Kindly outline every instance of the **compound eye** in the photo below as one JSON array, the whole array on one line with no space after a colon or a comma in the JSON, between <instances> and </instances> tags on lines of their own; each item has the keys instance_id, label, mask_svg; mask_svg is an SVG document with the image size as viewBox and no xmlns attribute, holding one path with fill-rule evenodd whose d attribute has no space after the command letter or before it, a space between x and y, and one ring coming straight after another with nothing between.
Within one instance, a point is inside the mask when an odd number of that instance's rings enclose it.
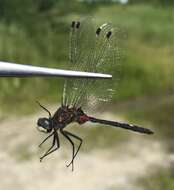
<instances>
[{"instance_id":1,"label":"compound eye","mask_svg":"<svg viewBox=\"0 0 174 190\"><path fill-rule=\"evenodd\" d=\"M45 126L49 126L49 121L47 120L45 120L44 123Z\"/></svg>"}]
</instances>

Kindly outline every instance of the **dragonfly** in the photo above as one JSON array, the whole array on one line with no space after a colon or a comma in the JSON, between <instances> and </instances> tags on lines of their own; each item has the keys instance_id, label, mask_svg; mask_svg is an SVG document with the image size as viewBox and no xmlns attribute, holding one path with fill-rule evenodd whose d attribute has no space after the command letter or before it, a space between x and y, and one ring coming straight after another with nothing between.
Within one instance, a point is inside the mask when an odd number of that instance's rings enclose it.
<instances>
[{"instance_id":1,"label":"dragonfly","mask_svg":"<svg viewBox=\"0 0 174 190\"><path fill-rule=\"evenodd\" d=\"M49 138L53 137L51 146L40 159L41 162L46 157L60 148L59 138L59 134L62 134L72 146L72 156L71 160L67 165L67 167L72 166L72 172L74 168L74 160L80 149L83 141L82 138L64 129L68 126L68 125L75 122L81 126L82 125L87 122L120 128L140 133L149 134L153 134L153 131L149 129L127 123L107 120L101 119L88 115L86 111L86 107L95 106L99 102L105 102L111 99L114 90L112 89L110 85L115 85L115 82L105 79L100 80L87 78L73 79L67 78L69 79L65 79L62 95L61 105L52 116L49 110L38 102L39 106L47 112L49 116L47 117L39 118L37 122L37 126L39 130L49 134L41 143L39 146L40 148ZM72 21L70 28L70 44L68 68L75 70L97 72L106 71L110 73L117 71L117 67L120 63L122 49L120 45L120 40L122 36L122 33L119 28L115 27L110 23L105 23L100 26L96 26L92 18L86 18L79 21ZM76 148L73 140L79 141L78 147Z\"/></svg>"}]
</instances>

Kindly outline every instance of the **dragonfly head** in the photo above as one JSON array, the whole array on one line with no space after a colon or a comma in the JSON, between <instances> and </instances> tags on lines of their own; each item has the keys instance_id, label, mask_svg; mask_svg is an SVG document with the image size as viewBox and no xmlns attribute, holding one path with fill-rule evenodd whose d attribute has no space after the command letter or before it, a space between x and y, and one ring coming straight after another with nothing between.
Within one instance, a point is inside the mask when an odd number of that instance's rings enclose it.
<instances>
[{"instance_id":1,"label":"dragonfly head","mask_svg":"<svg viewBox=\"0 0 174 190\"><path fill-rule=\"evenodd\" d=\"M52 123L51 120L52 119L44 118L39 118L37 122L37 129L42 132L49 133L52 131L52 124L50 123Z\"/></svg>"}]
</instances>

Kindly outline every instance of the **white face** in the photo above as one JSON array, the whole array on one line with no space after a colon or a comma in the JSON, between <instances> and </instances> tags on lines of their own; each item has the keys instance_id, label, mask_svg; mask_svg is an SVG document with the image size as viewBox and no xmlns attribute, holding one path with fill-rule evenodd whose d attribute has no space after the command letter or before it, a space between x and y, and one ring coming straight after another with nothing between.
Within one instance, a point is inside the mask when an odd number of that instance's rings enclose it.
<instances>
[{"instance_id":1,"label":"white face","mask_svg":"<svg viewBox=\"0 0 174 190\"><path fill-rule=\"evenodd\" d=\"M50 129L50 123L48 119L46 118L39 118L37 124L37 129L41 132L48 133Z\"/></svg>"},{"instance_id":2,"label":"white face","mask_svg":"<svg viewBox=\"0 0 174 190\"><path fill-rule=\"evenodd\" d=\"M46 129L42 127L37 125L37 127L36 127L39 132L42 132L47 133L47 129Z\"/></svg>"}]
</instances>

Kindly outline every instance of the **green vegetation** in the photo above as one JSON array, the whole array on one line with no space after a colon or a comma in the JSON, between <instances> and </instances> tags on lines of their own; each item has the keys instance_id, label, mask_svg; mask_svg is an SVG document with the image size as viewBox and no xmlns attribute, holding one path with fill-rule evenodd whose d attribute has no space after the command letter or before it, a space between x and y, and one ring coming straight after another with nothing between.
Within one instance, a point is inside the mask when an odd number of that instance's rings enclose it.
<instances>
[{"instance_id":1,"label":"green vegetation","mask_svg":"<svg viewBox=\"0 0 174 190\"><path fill-rule=\"evenodd\" d=\"M152 174L148 175L148 177L140 179L139 181L140 185L144 187L143 189L146 190L144 189L153 190L164 190L162 189L173 190L174 188L174 183L173 179L174 175L173 168L167 169L158 170Z\"/></svg>"},{"instance_id":2,"label":"green vegetation","mask_svg":"<svg viewBox=\"0 0 174 190\"><path fill-rule=\"evenodd\" d=\"M102 5L95 6L91 11L95 10L95 17L98 23L106 21L110 21L114 24L119 26L125 30L128 36L125 43L126 54L122 65L122 75L117 96L113 99L122 100L131 99L144 96L161 96L173 92L173 80L174 68L173 61L173 45L174 40L173 35L174 27L172 24L174 20L174 13L173 8L167 9L153 7L152 5L129 5L125 7L113 4L106 6ZM31 63L37 65L63 68L68 59L68 28L70 20L78 16L78 11L70 10L67 12L59 12L59 7L63 6L60 2L55 6L51 6L49 10L45 11L40 11L35 8L30 8L26 13L18 11L18 16L14 14L13 16L2 15L0 26L0 54L1 60L4 60L21 63ZM57 101L57 93L61 94L60 86L62 81L55 79L44 79L36 78L34 79L1 79L1 92L0 96L1 102L1 112L8 109L10 104L17 105L19 111L25 113L30 112L36 99L46 102L46 100L53 102ZM91 5L86 6L81 3L76 7L79 11L79 6L84 10L90 10ZM26 15L26 19L21 16L22 14ZM20 19L18 18L20 14Z\"/></svg>"}]
</instances>

